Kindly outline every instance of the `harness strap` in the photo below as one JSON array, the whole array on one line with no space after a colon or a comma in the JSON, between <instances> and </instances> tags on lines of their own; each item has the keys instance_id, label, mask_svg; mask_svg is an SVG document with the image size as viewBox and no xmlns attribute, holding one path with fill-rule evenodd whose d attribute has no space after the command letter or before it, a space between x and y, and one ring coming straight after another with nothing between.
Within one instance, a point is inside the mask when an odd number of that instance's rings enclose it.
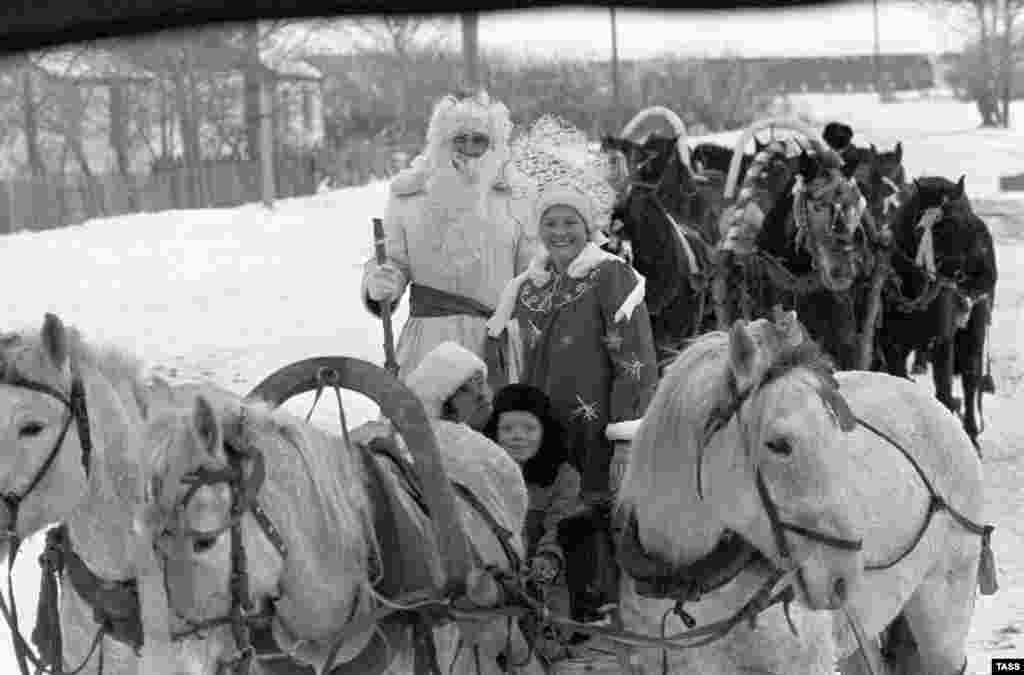
<instances>
[{"instance_id":1,"label":"harness strap","mask_svg":"<svg viewBox=\"0 0 1024 675\"><path fill-rule=\"evenodd\" d=\"M947 511L954 521L969 532L983 537L983 558L986 552L991 556L989 543L994 527L990 525L982 525L966 517L939 495L915 458L889 435L859 416L856 419L859 424L887 442L898 450L908 461L918 474L930 496L929 506L924 521L909 546L893 560L886 563L865 565L866 570L875 571L889 569L903 560L912 553L925 534L935 514L941 511Z\"/></svg>"}]
</instances>

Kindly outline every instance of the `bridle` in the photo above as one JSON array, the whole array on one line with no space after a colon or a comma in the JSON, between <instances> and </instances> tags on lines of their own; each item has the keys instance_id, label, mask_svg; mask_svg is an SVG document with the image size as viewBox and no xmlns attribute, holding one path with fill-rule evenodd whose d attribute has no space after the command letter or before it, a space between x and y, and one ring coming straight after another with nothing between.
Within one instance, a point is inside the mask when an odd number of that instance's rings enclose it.
<instances>
[{"instance_id":1,"label":"bridle","mask_svg":"<svg viewBox=\"0 0 1024 675\"><path fill-rule=\"evenodd\" d=\"M846 539L788 522L781 518L777 504L768 490L759 465L755 469L755 482L760 500L769 520L777 548L782 559L787 561L791 560L792 552L786 537L786 531L840 550L854 552L863 550L863 539ZM768 375L759 383L744 393L739 391L734 376L730 373L729 377L730 397L724 405L719 405L712 413L705 426L703 443L699 447L697 467L697 495L703 500L702 477L703 452L713 435L726 428L734 416L742 432L742 407L767 384L788 371L781 369L778 373ZM853 427L848 425L837 408L846 404L838 390L838 385L828 378L822 378L822 386L818 391L827 409L831 411L842 431L851 431ZM743 433L743 443L748 456L752 456L748 437Z\"/></svg>"},{"instance_id":2,"label":"bridle","mask_svg":"<svg viewBox=\"0 0 1024 675\"><path fill-rule=\"evenodd\" d=\"M27 661L32 661L40 672L45 672L45 668L31 652L21 634L13 589L13 569L21 541L18 531L17 520L21 504L39 485L52 467L62 448L73 421L75 422L81 449L81 460L87 479L91 473L93 446L89 423L84 384L80 375L75 357L71 354L69 361L71 379L69 392L66 394L53 386L24 378L11 369L3 373L0 384L22 388L48 395L62 403L68 411L54 445L26 488L20 492L10 491L0 495L0 499L8 510L9 522L6 531L0 533L0 537L9 543L7 581L10 607L0 594L0 609L11 633L17 661L23 675L28 675ZM82 666L88 661L99 642L94 639L93 646Z\"/></svg>"},{"instance_id":3,"label":"bridle","mask_svg":"<svg viewBox=\"0 0 1024 675\"><path fill-rule=\"evenodd\" d=\"M19 492L12 491L0 494L0 498L9 511L10 522L7 531L1 535L8 540L18 541L17 528L17 516L21 504L40 483L47 474L58 456L73 420L76 424L82 453L81 460L86 476L89 477L91 469L92 445L84 386L75 361L72 357L70 361L71 379L70 389L68 395L54 387L47 384L26 379L16 373L6 374L0 384L27 389L48 395L65 405L68 411L54 445L26 488Z\"/></svg>"},{"instance_id":4,"label":"bridle","mask_svg":"<svg viewBox=\"0 0 1024 675\"><path fill-rule=\"evenodd\" d=\"M252 638L253 627L266 625L273 617L273 611L254 612L249 585L248 559L243 541L242 522L247 511L253 515L263 532L282 558L287 558L288 550L284 540L259 503L258 495L266 476L264 456L257 450L233 445L224 441L228 464L220 469L203 466L185 473L178 481L187 487L185 494L168 509L170 513L158 531L158 540L170 537L182 540L212 540L229 531L231 539L231 570L229 580L231 603L227 616L196 622L177 614L179 618L189 625L188 629L172 636L176 641L222 625L230 626L237 653L219 664L218 673L248 674L256 653ZM211 530L200 530L186 526L184 516L190 502L200 487L227 484L231 494L229 517L223 525ZM162 493L158 478L153 476L151 490L155 498ZM166 555L156 546L159 555L165 562L163 566L166 584ZM247 477L243 463L251 460L252 467ZM241 413L244 426L244 406Z\"/></svg>"}]
</instances>

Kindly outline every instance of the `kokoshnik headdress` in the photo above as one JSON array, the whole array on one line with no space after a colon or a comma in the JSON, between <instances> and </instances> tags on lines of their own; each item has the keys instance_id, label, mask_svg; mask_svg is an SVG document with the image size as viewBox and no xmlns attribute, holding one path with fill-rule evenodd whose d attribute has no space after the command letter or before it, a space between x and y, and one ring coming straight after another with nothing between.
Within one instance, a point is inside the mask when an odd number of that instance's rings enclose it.
<instances>
[{"instance_id":1,"label":"kokoshnik headdress","mask_svg":"<svg viewBox=\"0 0 1024 675\"><path fill-rule=\"evenodd\" d=\"M608 229L617 195L608 181L609 163L606 156L593 148L583 133L568 121L554 115L545 115L538 119L526 133L514 141L511 146L512 158L517 168L535 182L537 191L535 214L538 220L546 209L555 205L568 205L580 212L586 222L592 239L599 243L604 242L604 232Z\"/></svg>"}]
</instances>

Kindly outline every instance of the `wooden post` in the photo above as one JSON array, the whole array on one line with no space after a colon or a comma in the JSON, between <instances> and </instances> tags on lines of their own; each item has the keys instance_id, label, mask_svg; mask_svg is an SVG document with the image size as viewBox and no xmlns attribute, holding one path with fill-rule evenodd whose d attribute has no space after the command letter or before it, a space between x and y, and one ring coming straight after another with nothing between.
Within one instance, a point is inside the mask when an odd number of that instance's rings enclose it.
<instances>
[{"instance_id":1,"label":"wooden post","mask_svg":"<svg viewBox=\"0 0 1024 675\"><path fill-rule=\"evenodd\" d=\"M463 12L461 20L462 26L462 43L466 83L467 87L474 91L480 88L479 50L478 45L479 12Z\"/></svg>"},{"instance_id":2,"label":"wooden post","mask_svg":"<svg viewBox=\"0 0 1024 675\"><path fill-rule=\"evenodd\" d=\"M873 0L873 17L874 39L873 64L874 68L874 78L876 93L879 101L885 100L882 87L880 56L880 42L879 27L878 0Z\"/></svg>"},{"instance_id":3,"label":"wooden post","mask_svg":"<svg viewBox=\"0 0 1024 675\"><path fill-rule=\"evenodd\" d=\"M271 86L273 80L265 74L261 80L260 91L260 149L259 156L261 171L261 195L264 206L272 209L276 193L275 186L273 132L271 119L273 102Z\"/></svg>"},{"instance_id":4,"label":"wooden post","mask_svg":"<svg viewBox=\"0 0 1024 675\"><path fill-rule=\"evenodd\" d=\"M611 67L611 72L613 99L613 111L614 129L619 130L623 124L620 90L620 80L618 54L616 8L610 7L611 33L611 46L612 50Z\"/></svg>"}]
</instances>

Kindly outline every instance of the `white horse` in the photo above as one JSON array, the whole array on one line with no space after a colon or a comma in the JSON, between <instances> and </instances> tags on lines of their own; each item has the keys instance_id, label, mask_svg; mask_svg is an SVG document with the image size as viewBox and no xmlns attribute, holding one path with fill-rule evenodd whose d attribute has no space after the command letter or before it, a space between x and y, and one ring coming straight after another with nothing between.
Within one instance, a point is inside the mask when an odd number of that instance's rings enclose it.
<instances>
[{"instance_id":1,"label":"white horse","mask_svg":"<svg viewBox=\"0 0 1024 675\"><path fill-rule=\"evenodd\" d=\"M65 526L66 537L53 541L64 549L58 622L50 619L46 652L59 648L65 671L77 668L85 675L95 673L135 675L139 661L132 645L142 636L134 592L135 575L131 526L139 467L140 429L148 412L186 390L194 396L194 387L171 388L161 381L143 382L139 360L120 351L91 346L72 328L67 329L56 316L47 314L41 332L0 334L0 495L0 529L9 535L1 543L4 558L10 553L11 534L22 540L57 522ZM57 603L56 585L44 582L42 589L52 610ZM111 621L111 630L102 630L94 609ZM203 645L196 643L188 653L201 659ZM54 642L56 624L60 625L61 641Z\"/></svg>"},{"instance_id":2,"label":"white horse","mask_svg":"<svg viewBox=\"0 0 1024 675\"><path fill-rule=\"evenodd\" d=\"M984 503L981 468L970 442L954 417L912 383L878 373L852 372L833 375L792 314L778 324L737 322L729 333L709 333L695 341L667 371L636 435L621 489L621 505L636 527L637 547L672 570L697 570L730 531L756 549L763 565L797 572L797 603L811 610L793 618L801 638L786 635L784 618L767 614L764 626L726 644L727 658L719 672L832 673L832 663L822 663L830 642L846 673L861 667L843 611L859 619L867 635L878 635L903 611L918 644L913 672L947 675L964 672L966 638L975 603L980 554L988 537L977 524ZM638 597L633 579L624 579L622 604L625 623L643 632L656 631L672 602ZM742 585L756 589L756 566L708 597L690 612L702 622L715 620L735 597L723 601L718 595L742 596ZM682 667L701 665L696 654L677 657ZM656 651L643 654L650 669L658 666ZM951 508L932 510L937 495Z\"/></svg>"},{"instance_id":3,"label":"white horse","mask_svg":"<svg viewBox=\"0 0 1024 675\"><path fill-rule=\"evenodd\" d=\"M147 427L146 443L151 451L152 492L145 519L159 551L173 624L199 623L229 616L235 604L230 583L238 551L245 551L249 595L257 611L269 611L276 640L296 658L322 671L325 665L342 664L342 673L374 672L390 663L386 672L413 673L409 624L384 622L382 631L374 614L394 604L374 588L381 573L407 592L432 588L444 579L437 532L462 525L479 563L509 570L524 553L520 534L526 511L526 488L518 469L502 451L465 458L457 452L453 437L470 430L460 425L440 428L440 457L447 477L469 488L455 499L459 522L432 522L416 503L416 486L403 480L399 462L360 449L283 411L229 396L198 399L190 407L157 415ZM502 659L518 666L520 673L543 672L513 620L493 617L432 628L440 667L458 673L497 673ZM246 466L260 464L266 475L247 498L259 500L264 522L251 510L231 515L232 489L220 473L231 465L226 447L240 452ZM207 636L221 660L230 660L240 646L229 630ZM470 577L471 594L478 606L498 601L483 576ZM424 449L435 442L430 438L405 438L419 469ZM236 540L230 525L235 519L242 525ZM209 477L190 487L190 476ZM422 490L439 489L423 479Z\"/></svg>"}]
</instances>

